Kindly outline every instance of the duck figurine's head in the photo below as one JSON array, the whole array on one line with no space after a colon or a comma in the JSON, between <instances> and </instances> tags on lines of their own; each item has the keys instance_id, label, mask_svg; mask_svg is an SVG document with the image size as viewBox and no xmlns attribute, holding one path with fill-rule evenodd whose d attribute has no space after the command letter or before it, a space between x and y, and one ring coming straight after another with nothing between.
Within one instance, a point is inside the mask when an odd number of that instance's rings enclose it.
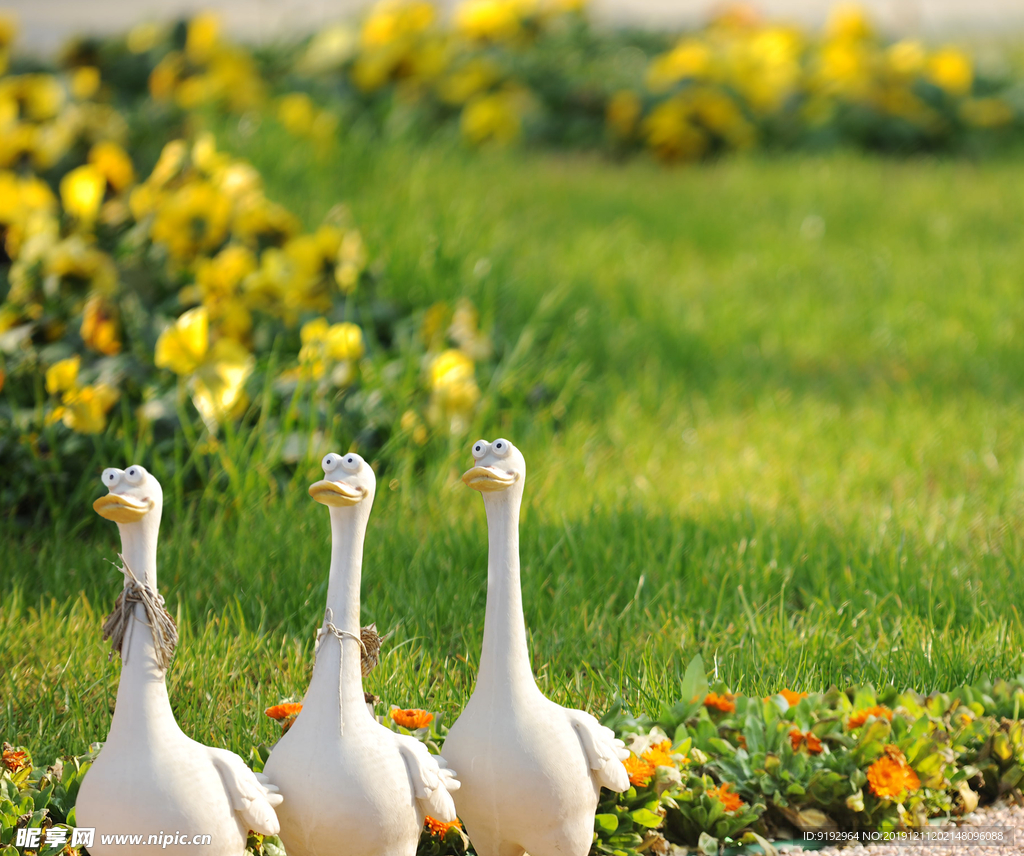
<instances>
[{"instance_id":1,"label":"duck figurine's head","mask_svg":"<svg viewBox=\"0 0 1024 856\"><path fill-rule=\"evenodd\" d=\"M163 495L159 482L142 466L135 464L125 469L109 468L103 470L101 481L109 492L92 503L94 510L103 517L117 523L121 538L124 560L137 576L155 588L157 541L162 511Z\"/></svg>"},{"instance_id":2,"label":"duck figurine's head","mask_svg":"<svg viewBox=\"0 0 1024 856\"><path fill-rule=\"evenodd\" d=\"M309 495L318 502L332 509L343 509L353 507L364 509L368 512L374 497L376 480L372 469L360 455L351 452L346 454L329 453L321 460L325 478L312 484L309 488Z\"/></svg>"},{"instance_id":3,"label":"duck figurine's head","mask_svg":"<svg viewBox=\"0 0 1024 856\"><path fill-rule=\"evenodd\" d=\"M104 469L101 478L102 483L109 490L107 494L97 499L93 504L94 510L103 517L122 525L144 522L148 524L158 526L162 510L162 489L159 483L145 468L136 464L125 469L111 468Z\"/></svg>"},{"instance_id":4,"label":"duck figurine's head","mask_svg":"<svg viewBox=\"0 0 1024 856\"><path fill-rule=\"evenodd\" d=\"M526 472L525 460L521 452L506 439L502 438L490 442L481 439L475 442L472 447L474 466L462 475L463 482L470 487L481 492L486 500L488 496L501 497L522 495Z\"/></svg>"}]
</instances>

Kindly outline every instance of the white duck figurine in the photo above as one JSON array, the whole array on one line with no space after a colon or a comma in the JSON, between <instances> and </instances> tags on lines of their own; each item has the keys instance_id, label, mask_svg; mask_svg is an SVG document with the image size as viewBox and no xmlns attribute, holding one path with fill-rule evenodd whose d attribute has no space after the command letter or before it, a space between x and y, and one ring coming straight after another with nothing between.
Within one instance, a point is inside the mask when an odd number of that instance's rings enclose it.
<instances>
[{"instance_id":1,"label":"white duck figurine","mask_svg":"<svg viewBox=\"0 0 1024 856\"><path fill-rule=\"evenodd\" d=\"M375 719L366 705L362 684L360 628L360 587L364 536L375 492L375 474L358 454L327 454L322 462L325 478L309 486L310 496L330 509L332 548L325 621L320 633L313 672L299 716L272 751L264 770L280 789L286 801L279 812L282 840L289 856L322 856L343 853L347 856L412 856L416 851L426 814L444 822L455 820L455 808L449 793L460 785L442 759L431 755L419 740L393 732Z\"/></svg>"},{"instance_id":2,"label":"white duck figurine","mask_svg":"<svg viewBox=\"0 0 1024 856\"><path fill-rule=\"evenodd\" d=\"M476 686L462 714L452 726L443 746L446 759L459 771L462 787L456 797L456 806L478 856L587 856L593 840L595 812L601 787L623 793L630 785L622 760L629 756L621 741L587 712L563 708L546 698L537 687L530 665L520 586L519 517L526 472L523 454L504 438L490 443L481 439L471 447L475 465L462 476L465 483L483 494L488 526L488 583L483 644Z\"/></svg>"},{"instance_id":3,"label":"white duck figurine","mask_svg":"<svg viewBox=\"0 0 1024 856\"><path fill-rule=\"evenodd\" d=\"M149 835L175 836L175 852L181 852L181 843L202 856L240 856L245 852L248 830L274 835L280 830L274 808L282 800L275 788L252 772L242 759L230 751L208 747L187 737L179 728L170 705L165 681L166 667L177 634L157 592L156 567L157 541L162 509L162 490L159 482L139 464L125 469L105 468L101 480L110 493L96 500L93 507L100 515L119 524L126 586L109 622L120 614L124 636L119 638L122 664L116 704L107 740L81 784L76 806L76 826L95 828L95 839L88 849L93 856L123 856L152 852ZM102 834L141 834L141 847L101 843ZM137 597L143 586L152 611Z\"/></svg>"}]
</instances>

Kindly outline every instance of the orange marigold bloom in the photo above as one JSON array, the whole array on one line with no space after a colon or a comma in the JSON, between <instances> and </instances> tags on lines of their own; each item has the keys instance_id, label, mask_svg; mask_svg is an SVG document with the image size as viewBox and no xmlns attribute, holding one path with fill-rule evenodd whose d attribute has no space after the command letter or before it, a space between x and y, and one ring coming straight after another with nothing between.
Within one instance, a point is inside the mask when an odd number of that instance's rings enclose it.
<instances>
[{"instance_id":1,"label":"orange marigold bloom","mask_svg":"<svg viewBox=\"0 0 1024 856\"><path fill-rule=\"evenodd\" d=\"M799 751L801 745L806 745L808 752L813 755L819 754L823 751L823 747L819 738L812 731L802 732L798 729L794 728L789 733L792 747L794 752Z\"/></svg>"},{"instance_id":2,"label":"orange marigold bloom","mask_svg":"<svg viewBox=\"0 0 1024 856\"><path fill-rule=\"evenodd\" d=\"M436 837L443 838L450 829L454 828L461 829L461 822L457 819L451 822L444 822L436 819L426 814L424 820L424 826L426 831Z\"/></svg>"},{"instance_id":3,"label":"orange marigold bloom","mask_svg":"<svg viewBox=\"0 0 1024 856\"><path fill-rule=\"evenodd\" d=\"M654 775L656 771L656 765L651 761L631 753L629 757L623 762L631 783L636 786L641 787L646 786Z\"/></svg>"},{"instance_id":4,"label":"orange marigold bloom","mask_svg":"<svg viewBox=\"0 0 1024 856\"><path fill-rule=\"evenodd\" d=\"M676 763L671 754L671 741L665 740L652 745L643 753L642 758L654 764L655 767L660 766L674 767Z\"/></svg>"},{"instance_id":5,"label":"orange marigold bloom","mask_svg":"<svg viewBox=\"0 0 1024 856\"><path fill-rule=\"evenodd\" d=\"M279 722L282 730L282 735L289 730L302 708L302 703L282 703L265 709L265 714Z\"/></svg>"},{"instance_id":6,"label":"orange marigold bloom","mask_svg":"<svg viewBox=\"0 0 1024 856\"><path fill-rule=\"evenodd\" d=\"M889 708L883 705L874 705L874 706L852 713L849 718L847 724L847 728L851 730L862 726L866 722L868 718L873 716L879 718L885 717L888 721L892 719L893 713Z\"/></svg>"},{"instance_id":7,"label":"orange marigold bloom","mask_svg":"<svg viewBox=\"0 0 1024 856\"><path fill-rule=\"evenodd\" d=\"M730 713L735 711L736 707L732 696L728 694L722 695L712 692L710 692L706 697L703 703L705 707L717 710L721 712Z\"/></svg>"},{"instance_id":8,"label":"orange marigold bloom","mask_svg":"<svg viewBox=\"0 0 1024 856\"><path fill-rule=\"evenodd\" d=\"M265 710L265 714L271 718L280 721L296 716L302 710L302 703L283 703L269 707Z\"/></svg>"},{"instance_id":9,"label":"orange marigold bloom","mask_svg":"<svg viewBox=\"0 0 1024 856\"><path fill-rule=\"evenodd\" d=\"M920 786L920 781L915 772L906 764L886 755L875 761L867 770L867 778L872 792L877 796L883 798L894 798L907 791L916 791Z\"/></svg>"},{"instance_id":10,"label":"orange marigold bloom","mask_svg":"<svg viewBox=\"0 0 1024 856\"><path fill-rule=\"evenodd\" d=\"M745 804L738 795L730 790L731 784L726 782L721 785L709 787L706 792L710 796L718 800L723 806L726 812L732 812L741 809Z\"/></svg>"},{"instance_id":11,"label":"orange marigold bloom","mask_svg":"<svg viewBox=\"0 0 1024 856\"><path fill-rule=\"evenodd\" d=\"M434 715L426 711L419 709L400 709L395 707L390 710L390 716L393 721L400 726L410 730L426 727L433 721Z\"/></svg>"},{"instance_id":12,"label":"orange marigold bloom","mask_svg":"<svg viewBox=\"0 0 1024 856\"><path fill-rule=\"evenodd\" d=\"M8 745L2 752L2 763L12 774L18 772L28 766L28 760L26 752L22 750L15 750Z\"/></svg>"},{"instance_id":13,"label":"orange marigold bloom","mask_svg":"<svg viewBox=\"0 0 1024 856\"><path fill-rule=\"evenodd\" d=\"M786 700L790 707L796 706L800 700L808 696L808 693L804 692L796 692L783 688L779 694Z\"/></svg>"}]
</instances>

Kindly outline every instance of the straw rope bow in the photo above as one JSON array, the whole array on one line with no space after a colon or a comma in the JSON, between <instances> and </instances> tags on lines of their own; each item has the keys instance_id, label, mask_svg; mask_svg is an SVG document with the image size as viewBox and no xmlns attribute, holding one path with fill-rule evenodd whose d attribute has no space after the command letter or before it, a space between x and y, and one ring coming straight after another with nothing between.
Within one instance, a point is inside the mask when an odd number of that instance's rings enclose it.
<instances>
[{"instance_id":1,"label":"straw rope bow","mask_svg":"<svg viewBox=\"0 0 1024 856\"><path fill-rule=\"evenodd\" d=\"M155 658L159 667L164 670L168 669L178 641L178 634L174 621L164 606L164 598L145 582L138 579L128 565L123 555L117 554L122 564L119 569L124 575L124 588L116 600L114 608L104 621L102 628L104 641L110 638L112 647L107 661L111 661L116 651L127 664L127 655L124 644L126 633L130 644L132 621L135 616L134 604L139 603L143 604L148 621L138 620L152 629Z\"/></svg>"},{"instance_id":2,"label":"straw rope bow","mask_svg":"<svg viewBox=\"0 0 1024 856\"><path fill-rule=\"evenodd\" d=\"M323 637L327 635L333 636L341 642L346 637L353 639L360 645L361 655L361 672L363 677L367 676L378 663L382 639L374 624L361 628L359 636L348 631L339 629L333 622L333 612L329 606L325 611L325 617L324 624L316 630L315 639L314 655L318 651Z\"/></svg>"}]
</instances>

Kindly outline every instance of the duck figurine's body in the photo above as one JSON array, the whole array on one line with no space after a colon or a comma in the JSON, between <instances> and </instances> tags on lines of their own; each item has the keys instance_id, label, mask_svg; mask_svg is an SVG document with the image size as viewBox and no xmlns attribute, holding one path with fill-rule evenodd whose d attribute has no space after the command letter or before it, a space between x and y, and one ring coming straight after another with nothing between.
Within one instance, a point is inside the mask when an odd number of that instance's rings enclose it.
<instances>
[{"instance_id":1,"label":"duck figurine's body","mask_svg":"<svg viewBox=\"0 0 1024 856\"><path fill-rule=\"evenodd\" d=\"M282 800L276 789L251 771L237 754L206 746L187 737L179 728L170 706L164 677L171 649L166 636L152 622L174 629L156 592L156 547L162 507L162 491L158 481L138 464L124 470L109 468L101 476L110 493L94 502L96 512L119 524L126 585L115 611L121 609L123 635L117 634L123 662L113 717L107 740L83 780L76 802L76 826L95 828L95 838L88 851L95 856L126 856L153 852L150 836L172 836L177 854L183 847L202 856L240 856L245 852L248 830L275 835L279 829L274 807ZM105 835L140 836L137 844L102 843Z\"/></svg>"},{"instance_id":2,"label":"duck figurine's body","mask_svg":"<svg viewBox=\"0 0 1024 856\"><path fill-rule=\"evenodd\" d=\"M630 786L622 761L629 755L611 731L586 712L564 708L547 699L537 687L531 670L521 597L518 526L526 469L522 454L504 438L493 442L477 441L472 450L476 465L464 474L463 481L483 494L489 527L488 584L483 645L476 686L463 712L451 728L444 744L445 757L459 772L462 787L456 796L456 807L478 856L586 856L592 846L595 814L601 786L620 793Z\"/></svg>"},{"instance_id":3,"label":"duck figurine's body","mask_svg":"<svg viewBox=\"0 0 1024 856\"><path fill-rule=\"evenodd\" d=\"M272 751L264 770L280 789L286 801L279 812L282 840L289 856L412 856L416 851L426 814L443 821L455 820L454 805L448 791L459 787L453 773L417 739L395 733L378 722L366 706L362 683L360 628L360 584L364 536L374 496L375 478L372 469L357 454L331 454L322 459L325 478L309 487L310 496L329 507L332 530L332 552L325 623L321 631L312 677L298 718Z\"/></svg>"}]
</instances>

